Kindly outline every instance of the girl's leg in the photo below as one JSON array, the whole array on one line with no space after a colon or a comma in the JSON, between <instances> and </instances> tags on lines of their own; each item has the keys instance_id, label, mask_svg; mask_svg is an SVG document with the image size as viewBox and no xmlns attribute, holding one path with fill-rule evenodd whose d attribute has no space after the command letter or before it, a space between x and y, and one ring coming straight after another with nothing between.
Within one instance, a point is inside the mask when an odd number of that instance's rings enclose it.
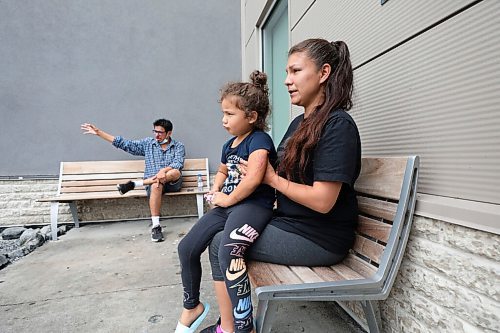
<instances>
[{"instance_id":1,"label":"girl's leg","mask_svg":"<svg viewBox=\"0 0 500 333\"><path fill-rule=\"evenodd\" d=\"M253 329L253 321L250 283L246 269L245 256L246 251L254 242L268 223L272 216L272 211L268 209L255 204L247 203L242 203L228 208L228 216L224 229L221 246L218 253L222 271L226 285L227 291L231 300L235 332L251 332Z\"/></svg>"},{"instance_id":2,"label":"girl's leg","mask_svg":"<svg viewBox=\"0 0 500 333\"><path fill-rule=\"evenodd\" d=\"M215 293L219 308L220 314L221 323L220 324L222 329L227 332L234 332L233 307L227 290L225 280L219 281L214 281L214 285Z\"/></svg>"},{"instance_id":3,"label":"girl's leg","mask_svg":"<svg viewBox=\"0 0 500 333\"><path fill-rule=\"evenodd\" d=\"M189 327L203 310L199 300L202 271L200 259L202 254L205 250L213 237L217 232L223 230L227 216L225 208L216 208L211 210L200 219L184 237L180 242L178 246L178 251L181 267L181 277L183 285L184 293L183 305L184 309L181 315L180 322L184 325Z\"/></svg>"}]
</instances>

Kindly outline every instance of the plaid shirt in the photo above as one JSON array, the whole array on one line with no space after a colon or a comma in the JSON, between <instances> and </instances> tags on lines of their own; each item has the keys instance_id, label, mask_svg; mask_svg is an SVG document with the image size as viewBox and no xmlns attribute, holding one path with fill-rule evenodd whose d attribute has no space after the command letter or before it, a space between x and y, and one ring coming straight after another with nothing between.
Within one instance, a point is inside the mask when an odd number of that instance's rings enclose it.
<instances>
[{"instance_id":1,"label":"plaid shirt","mask_svg":"<svg viewBox=\"0 0 500 333\"><path fill-rule=\"evenodd\" d=\"M144 179L149 178L156 175L160 169L167 167L182 170L184 164L185 148L181 142L172 139L165 150L162 149L160 144L153 138L146 138L139 140L127 140L120 136L116 136L112 143L115 147L123 150L133 155L144 156L145 158L145 164Z\"/></svg>"}]
</instances>

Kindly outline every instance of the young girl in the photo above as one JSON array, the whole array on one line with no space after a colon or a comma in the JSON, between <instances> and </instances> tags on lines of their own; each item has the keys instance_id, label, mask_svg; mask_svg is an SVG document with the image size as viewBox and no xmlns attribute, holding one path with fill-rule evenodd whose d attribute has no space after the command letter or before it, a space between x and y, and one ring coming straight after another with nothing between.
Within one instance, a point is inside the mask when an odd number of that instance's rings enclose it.
<instances>
[{"instance_id":1,"label":"young girl","mask_svg":"<svg viewBox=\"0 0 500 333\"><path fill-rule=\"evenodd\" d=\"M270 186L261 184L268 162L275 166L277 156L271 137L263 131L267 128L266 119L270 111L266 74L254 70L250 77L251 83L230 83L222 88L220 101L223 115L222 122L225 129L234 137L223 145L221 163L217 172L212 190L207 196L215 207L201 218L179 244L178 249L181 265L181 275L184 291L183 309L175 333L194 332L208 312L208 305L199 302L201 274L200 258L215 234L223 230L220 254L220 268L224 275L226 289L229 296L235 322L249 331L253 329L252 310L250 295L250 285L246 270L244 253L260 234L270 219L275 198L274 190ZM242 178L238 168L241 159L249 162L246 176Z\"/></svg>"},{"instance_id":2,"label":"young girl","mask_svg":"<svg viewBox=\"0 0 500 333\"><path fill-rule=\"evenodd\" d=\"M352 107L353 72L347 45L341 41L332 42L322 39L308 39L297 44L290 49L286 69L287 74L285 84L290 96L291 103L304 108L304 113L296 117L291 123L278 148L279 158L277 170L269 165L262 182L274 188L277 193L277 207L273 217L261 233L259 238L246 254L248 259L287 265L320 266L330 266L342 260L354 242L358 211L354 184L359 174L361 163L361 142L356 124L347 112ZM216 291L221 316L219 322L201 331L201 333L214 333L220 328L227 329L232 327L232 309L226 306L229 295ZM210 247L210 257L215 288L224 291L220 277L222 273L219 268L221 239L219 234L214 237ZM246 332L234 324L235 332Z\"/></svg>"}]
</instances>

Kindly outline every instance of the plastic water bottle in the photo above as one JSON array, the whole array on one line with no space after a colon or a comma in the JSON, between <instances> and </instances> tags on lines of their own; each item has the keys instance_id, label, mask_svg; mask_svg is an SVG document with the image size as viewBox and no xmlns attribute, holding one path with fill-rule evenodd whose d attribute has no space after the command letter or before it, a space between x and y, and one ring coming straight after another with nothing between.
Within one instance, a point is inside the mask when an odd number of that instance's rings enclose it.
<instances>
[{"instance_id":1,"label":"plastic water bottle","mask_svg":"<svg viewBox=\"0 0 500 333\"><path fill-rule=\"evenodd\" d=\"M202 176L203 175L199 174L197 176L197 183L198 191L203 191L203 181Z\"/></svg>"}]
</instances>

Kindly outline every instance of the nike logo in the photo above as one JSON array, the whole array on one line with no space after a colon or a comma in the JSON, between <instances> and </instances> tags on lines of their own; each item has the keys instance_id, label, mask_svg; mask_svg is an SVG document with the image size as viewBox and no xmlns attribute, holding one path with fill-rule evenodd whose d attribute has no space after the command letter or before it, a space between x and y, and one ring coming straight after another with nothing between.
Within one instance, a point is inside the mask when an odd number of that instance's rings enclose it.
<instances>
[{"instance_id":1,"label":"nike logo","mask_svg":"<svg viewBox=\"0 0 500 333\"><path fill-rule=\"evenodd\" d=\"M239 300L236 308L234 308L233 313L235 319L242 319L248 316L251 312L252 311L251 304L250 296L247 297Z\"/></svg>"},{"instance_id":2,"label":"nike logo","mask_svg":"<svg viewBox=\"0 0 500 333\"><path fill-rule=\"evenodd\" d=\"M252 243L259 235L259 234L255 229L250 226L246 224L245 225L239 228L240 229L235 229L230 233L230 237L231 239L240 240L246 241Z\"/></svg>"},{"instance_id":3,"label":"nike logo","mask_svg":"<svg viewBox=\"0 0 500 333\"><path fill-rule=\"evenodd\" d=\"M246 271L246 267L245 262L243 258L239 258L235 259L232 259L229 267L226 271L226 277L229 281L233 281L242 276Z\"/></svg>"}]
</instances>

